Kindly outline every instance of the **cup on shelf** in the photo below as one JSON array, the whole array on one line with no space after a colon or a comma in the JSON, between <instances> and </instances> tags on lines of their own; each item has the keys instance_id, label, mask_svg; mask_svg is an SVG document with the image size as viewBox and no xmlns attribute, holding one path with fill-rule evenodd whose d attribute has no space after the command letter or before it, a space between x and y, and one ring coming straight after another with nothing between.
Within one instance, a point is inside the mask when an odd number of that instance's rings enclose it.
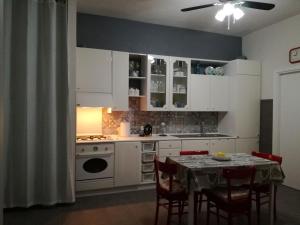
<instances>
[{"instance_id":1,"label":"cup on shelf","mask_svg":"<svg viewBox=\"0 0 300 225\"><path fill-rule=\"evenodd\" d=\"M129 96L133 96L135 93L135 92L134 88L130 88L129 91Z\"/></svg>"},{"instance_id":2,"label":"cup on shelf","mask_svg":"<svg viewBox=\"0 0 300 225\"><path fill-rule=\"evenodd\" d=\"M138 89L134 89L134 94L135 96L139 96L140 94L140 90Z\"/></svg>"},{"instance_id":3,"label":"cup on shelf","mask_svg":"<svg viewBox=\"0 0 300 225\"><path fill-rule=\"evenodd\" d=\"M139 75L139 71L136 70L132 72L132 76L134 77L138 77Z\"/></svg>"}]
</instances>

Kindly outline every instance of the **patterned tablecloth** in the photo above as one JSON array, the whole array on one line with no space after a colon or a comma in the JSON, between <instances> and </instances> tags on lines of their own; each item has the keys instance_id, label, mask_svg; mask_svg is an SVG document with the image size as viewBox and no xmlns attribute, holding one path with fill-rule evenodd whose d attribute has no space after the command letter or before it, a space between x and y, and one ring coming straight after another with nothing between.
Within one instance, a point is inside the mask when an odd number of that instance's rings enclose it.
<instances>
[{"instance_id":1,"label":"patterned tablecloth","mask_svg":"<svg viewBox=\"0 0 300 225\"><path fill-rule=\"evenodd\" d=\"M187 156L169 157L168 159L170 163L174 163L178 165L179 169L178 174L178 179L189 188L188 189L189 191L192 185L193 189L200 190L203 188L207 188L219 185L225 184L225 181L222 177L222 172L224 168L236 167L245 166L256 166L256 173L255 182L260 183L266 183L273 182L278 184L283 182L284 178L284 174L279 164L276 162L242 153L237 153L235 154L227 154L232 159L229 161L218 161L214 159L212 155L199 155Z\"/></svg>"}]
</instances>

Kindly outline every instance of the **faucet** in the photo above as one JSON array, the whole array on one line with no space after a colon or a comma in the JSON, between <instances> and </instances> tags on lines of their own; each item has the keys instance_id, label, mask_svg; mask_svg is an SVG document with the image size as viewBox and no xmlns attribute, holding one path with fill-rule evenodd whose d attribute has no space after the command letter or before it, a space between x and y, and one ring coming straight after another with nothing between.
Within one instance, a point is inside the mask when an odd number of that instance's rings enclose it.
<instances>
[{"instance_id":1,"label":"faucet","mask_svg":"<svg viewBox=\"0 0 300 225\"><path fill-rule=\"evenodd\" d=\"M200 122L200 133L203 134L204 132L204 127L205 123L202 119Z\"/></svg>"}]
</instances>

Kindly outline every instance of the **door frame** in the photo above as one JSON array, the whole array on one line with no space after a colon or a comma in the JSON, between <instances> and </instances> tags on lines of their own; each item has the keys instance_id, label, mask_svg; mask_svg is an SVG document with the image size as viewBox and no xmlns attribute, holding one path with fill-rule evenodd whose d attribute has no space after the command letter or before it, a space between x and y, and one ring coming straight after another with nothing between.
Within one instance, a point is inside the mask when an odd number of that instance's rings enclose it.
<instances>
[{"instance_id":1,"label":"door frame","mask_svg":"<svg viewBox=\"0 0 300 225\"><path fill-rule=\"evenodd\" d=\"M280 155L280 142L279 144L280 130L279 125L281 124L279 123L280 117L280 90L281 92L280 85L280 80L281 76L290 75L296 73L300 73L300 67L292 67L294 68L290 68L283 70L277 71L274 73L273 86L273 138L272 142L273 146L273 154L277 154Z\"/></svg>"}]
</instances>

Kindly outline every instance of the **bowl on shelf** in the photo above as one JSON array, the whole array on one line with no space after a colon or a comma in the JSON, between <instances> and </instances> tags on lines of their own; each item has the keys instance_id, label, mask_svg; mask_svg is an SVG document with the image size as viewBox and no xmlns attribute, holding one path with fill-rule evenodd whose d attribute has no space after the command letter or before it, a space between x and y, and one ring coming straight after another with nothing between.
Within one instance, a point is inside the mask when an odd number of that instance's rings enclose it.
<instances>
[{"instance_id":1,"label":"bowl on shelf","mask_svg":"<svg viewBox=\"0 0 300 225\"><path fill-rule=\"evenodd\" d=\"M208 75L214 75L215 74L215 70L214 67L210 66L209 66L205 68L205 74Z\"/></svg>"},{"instance_id":2,"label":"bowl on shelf","mask_svg":"<svg viewBox=\"0 0 300 225\"><path fill-rule=\"evenodd\" d=\"M215 74L218 75L223 76L224 74L224 68L222 67L216 67L215 70Z\"/></svg>"}]
</instances>

